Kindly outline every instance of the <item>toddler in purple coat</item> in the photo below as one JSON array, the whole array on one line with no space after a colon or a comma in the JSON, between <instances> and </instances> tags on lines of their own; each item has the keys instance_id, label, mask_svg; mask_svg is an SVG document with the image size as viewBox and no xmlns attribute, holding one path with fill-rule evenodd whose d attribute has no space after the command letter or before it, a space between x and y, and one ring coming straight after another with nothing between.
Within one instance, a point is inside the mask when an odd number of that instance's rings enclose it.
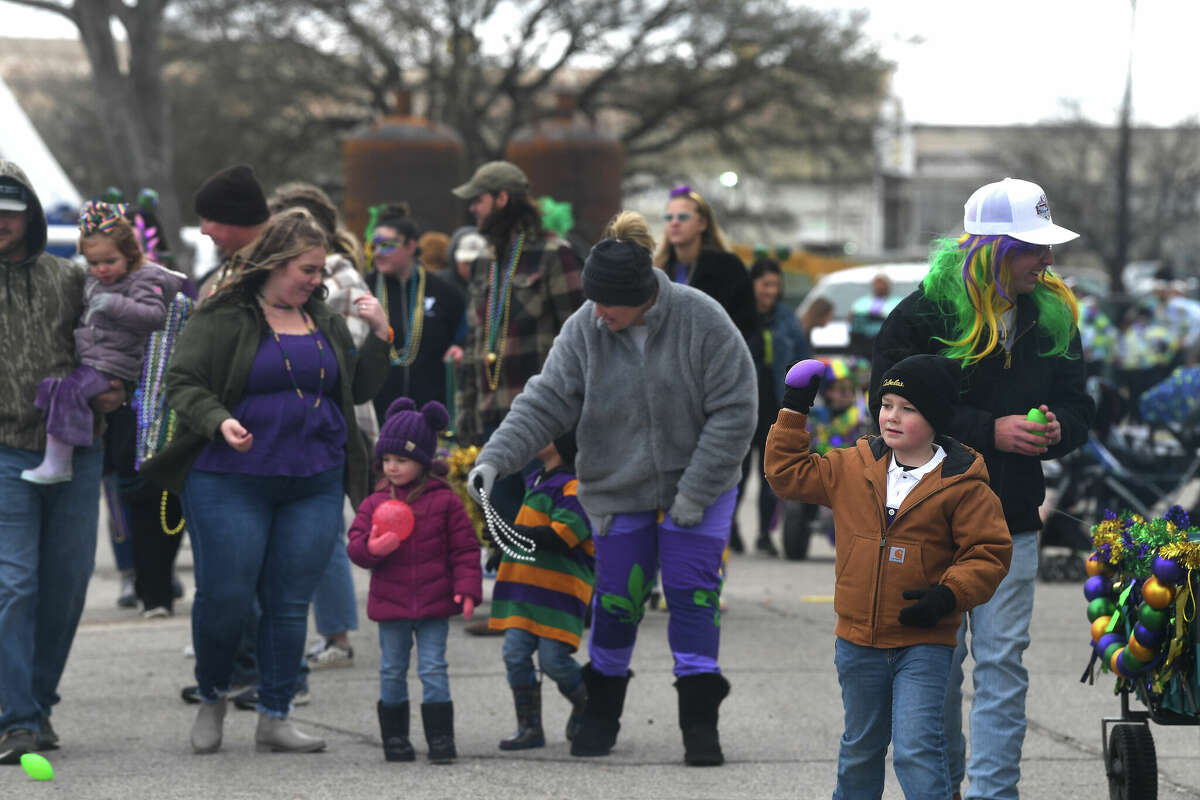
<instances>
[{"instance_id":1,"label":"toddler in purple coat","mask_svg":"<svg viewBox=\"0 0 1200 800\"><path fill-rule=\"evenodd\" d=\"M381 653L381 698L377 706L386 760L411 761L416 757L409 739L409 706L407 675L414 638L417 644L417 669L423 688L422 718L431 763L449 763L456 758L453 716L445 653L449 618L459 613L469 619L483 595L478 541L462 501L446 481L447 465L436 457L437 432L446 429L449 419L445 406L433 400L417 411L412 399L403 396L390 404L376 446L377 470L384 475L375 492L363 501L349 530L347 550L351 561L372 571L367 609L368 617L378 622ZM408 535L384 530L374 522L376 509L389 500L402 500L412 509L413 525Z\"/></svg>"},{"instance_id":2,"label":"toddler in purple coat","mask_svg":"<svg viewBox=\"0 0 1200 800\"><path fill-rule=\"evenodd\" d=\"M90 274L85 283L86 306L82 320L74 332L79 366L65 378L47 378L40 382L35 403L46 415L46 448L41 465L21 472L24 480L42 485L71 481L73 448L92 444L95 421L88 403L92 397L109 389L112 379L132 383L140 377L148 335L163 326L169 304L186 277L145 260L138 236L124 216L124 206L89 201L79 216L80 236L78 248L87 263Z\"/></svg>"}]
</instances>

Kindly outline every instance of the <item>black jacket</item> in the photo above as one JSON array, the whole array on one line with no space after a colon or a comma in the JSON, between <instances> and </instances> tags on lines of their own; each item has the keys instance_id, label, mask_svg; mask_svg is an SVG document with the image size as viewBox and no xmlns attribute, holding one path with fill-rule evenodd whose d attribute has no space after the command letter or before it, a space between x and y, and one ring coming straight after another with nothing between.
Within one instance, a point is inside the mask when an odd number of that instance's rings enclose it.
<instances>
[{"instance_id":1,"label":"black jacket","mask_svg":"<svg viewBox=\"0 0 1200 800\"><path fill-rule=\"evenodd\" d=\"M446 369L442 357L452 344L462 344L462 337L465 333L465 298L458 288L437 273L426 270L425 313L417 358L410 367L391 365L386 382L373 401L378 419L382 421L391 402L401 396L410 397L420 407L431 399L446 404ZM397 352L403 354L407 330L404 324L405 308L409 302L407 282L403 287L394 277L387 276L388 303L387 314L394 333L394 345ZM368 285L378 297L377 286L381 273L372 272L365 275Z\"/></svg>"},{"instance_id":2,"label":"black jacket","mask_svg":"<svg viewBox=\"0 0 1200 800\"><path fill-rule=\"evenodd\" d=\"M747 270L741 259L733 253L714 250L702 250L692 271L688 284L716 299L726 311L738 329L749 342L758 332L760 326L752 283ZM668 265L666 272L674 280L674 265Z\"/></svg>"},{"instance_id":3,"label":"black jacket","mask_svg":"<svg viewBox=\"0 0 1200 800\"><path fill-rule=\"evenodd\" d=\"M1078 332L1072 337L1067 356L1042 357L1051 347L1050 339L1036 328L1037 308L1031 296L1018 296L1015 339L1009 359L1003 349L964 369L962 391L948 429L937 433L947 434L977 450L984 457L992 488L1000 498L1011 534L1041 529L1038 509L1044 498L1045 486L1039 458L995 450L994 419L1015 414L1023 416L1032 408L1045 403L1057 416L1062 428L1062 440L1044 453L1043 459L1056 459L1084 444L1095 413L1094 404L1085 389L1085 369ZM898 305L888 317L875 340L872 361L871 387L877 386L884 372L903 358L916 353L939 353L944 346L933 337L951 338L952 317L945 314L918 288ZM869 400L873 415L878 416L879 398L873 394Z\"/></svg>"}]
</instances>

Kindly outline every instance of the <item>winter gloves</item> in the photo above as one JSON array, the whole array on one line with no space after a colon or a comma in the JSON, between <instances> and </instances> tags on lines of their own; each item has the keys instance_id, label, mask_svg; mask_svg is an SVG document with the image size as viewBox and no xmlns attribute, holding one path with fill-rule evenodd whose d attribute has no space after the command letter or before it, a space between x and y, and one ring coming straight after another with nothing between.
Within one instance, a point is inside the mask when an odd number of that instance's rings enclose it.
<instances>
[{"instance_id":1,"label":"winter gloves","mask_svg":"<svg viewBox=\"0 0 1200 800\"><path fill-rule=\"evenodd\" d=\"M516 531L532 540L538 550L544 550L548 552L566 553L571 549L567 542L548 525L536 526L514 525Z\"/></svg>"},{"instance_id":2,"label":"winter gloves","mask_svg":"<svg viewBox=\"0 0 1200 800\"><path fill-rule=\"evenodd\" d=\"M904 590L903 599L917 601L900 611L899 620L901 624L917 627L931 628L938 624L942 618L955 610L957 602L952 590L943 584L938 584L928 588Z\"/></svg>"},{"instance_id":3,"label":"winter gloves","mask_svg":"<svg viewBox=\"0 0 1200 800\"><path fill-rule=\"evenodd\" d=\"M467 491L476 502L482 503L480 490L490 495L494 483L498 475L497 467L484 463L477 463L470 471L467 477Z\"/></svg>"},{"instance_id":4,"label":"winter gloves","mask_svg":"<svg viewBox=\"0 0 1200 800\"><path fill-rule=\"evenodd\" d=\"M688 528L693 527L701 522L705 511L705 507L693 501L680 492L676 494L674 502L669 511L669 517L681 527Z\"/></svg>"},{"instance_id":5,"label":"winter gloves","mask_svg":"<svg viewBox=\"0 0 1200 800\"><path fill-rule=\"evenodd\" d=\"M394 552L402 541L396 533L382 530L377 526L372 526L367 543L367 550L373 556L382 558Z\"/></svg>"},{"instance_id":6,"label":"winter gloves","mask_svg":"<svg viewBox=\"0 0 1200 800\"><path fill-rule=\"evenodd\" d=\"M817 395L821 382L820 376L813 376L807 385L800 388L789 387L785 390L780 407L805 414L809 413Z\"/></svg>"}]
</instances>

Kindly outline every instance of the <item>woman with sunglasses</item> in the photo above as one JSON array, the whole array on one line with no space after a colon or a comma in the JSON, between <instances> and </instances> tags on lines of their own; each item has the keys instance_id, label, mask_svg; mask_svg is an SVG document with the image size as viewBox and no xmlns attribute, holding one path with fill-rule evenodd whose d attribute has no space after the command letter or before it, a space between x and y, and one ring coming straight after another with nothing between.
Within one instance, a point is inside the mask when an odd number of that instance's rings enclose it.
<instances>
[{"instance_id":1,"label":"woman with sunglasses","mask_svg":"<svg viewBox=\"0 0 1200 800\"><path fill-rule=\"evenodd\" d=\"M672 191L663 217L666 227L663 241L654 256L654 265L665 271L671 280L699 289L718 301L726 311L738 329L748 341L758 332L759 324L753 288L745 266L735 254L730 252L711 206L689 186L680 186Z\"/></svg>"},{"instance_id":2,"label":"woman with sunglasses","mask_svg":"<svg viewBox=\"0 0 1200 800\"><path fill-rule=\"evenodd\" d=\"M432 400L449 406L454 401L446 396L446 362L462 363L462 344L466 335L465 298L445 277L425 269L420 260L421 253L418 242L421 232L405 203L389 203L371 209L373 224L369 225L366 247L368 258L367 285L383 306L394 334L390 352L391 367L384 388L373 398L378 418L382 421L391 402L402 396L410 397L419 407Z\"/></svg>"}]
</instances>

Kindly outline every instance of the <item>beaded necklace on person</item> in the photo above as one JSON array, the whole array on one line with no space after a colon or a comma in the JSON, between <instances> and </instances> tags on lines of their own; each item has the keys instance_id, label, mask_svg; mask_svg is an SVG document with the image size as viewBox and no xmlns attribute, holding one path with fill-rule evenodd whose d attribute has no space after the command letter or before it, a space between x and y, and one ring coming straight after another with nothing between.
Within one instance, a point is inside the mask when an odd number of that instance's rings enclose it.
<instances>
[{"instance_id":1,"label":"beaded necklace on person","mask_svg":"<svg viewBox=\"0 0 1200 800\"><path fill-rule=\"evenodd\" d=\"M389 353L390 362L394 366L410 366L415 360L419 352L423 328L425 299L426 276L425 270L418 264L414 264L417 280L413 281L411 275L409 281L409 309L404 350L402 356L396 349L394 344L390 344ZM390 322L390 310L386 285L386 275L379 271L376 289L376 294Z\"/></svg>"},{"instance_id":2,"label":"beaded necklace on person","mask_svg":"<svg viewBox=\"0 0 1200 800\"><path fill-rule=\"evenodd\" d=\"M325 374L325 367L323 361L323 344L311 319L303 309L284 304L268 303L273 307L279 309L295 309L299 312L309 333L313 338L316 344L318 352L319 379L318 388L315 401L312 406L314 409L319 407L322 399ZM268 322L272 335L281 353L290 380L299 398L304 402L304 395L295 378L289 355L284 347L278 334ZM267 303L265 298L259 295L260 302Z\"/></svg>"},{"instance_id":3,"label":"beaded necklace on person","mask_svg":"<svg viewBox=\"0 0 1200 800\"><path fill-rule=\"evenodd\" d=\"M494 392L500 381L501 367L507 338L511 298L511 280L518 264L523 247L525 233L521 232L514 243L506 275L500 285L500 259L493 262L489 277L486 326L487 330L487 343L485 371L489 388Z\"/></svg>"}]
</instances>

